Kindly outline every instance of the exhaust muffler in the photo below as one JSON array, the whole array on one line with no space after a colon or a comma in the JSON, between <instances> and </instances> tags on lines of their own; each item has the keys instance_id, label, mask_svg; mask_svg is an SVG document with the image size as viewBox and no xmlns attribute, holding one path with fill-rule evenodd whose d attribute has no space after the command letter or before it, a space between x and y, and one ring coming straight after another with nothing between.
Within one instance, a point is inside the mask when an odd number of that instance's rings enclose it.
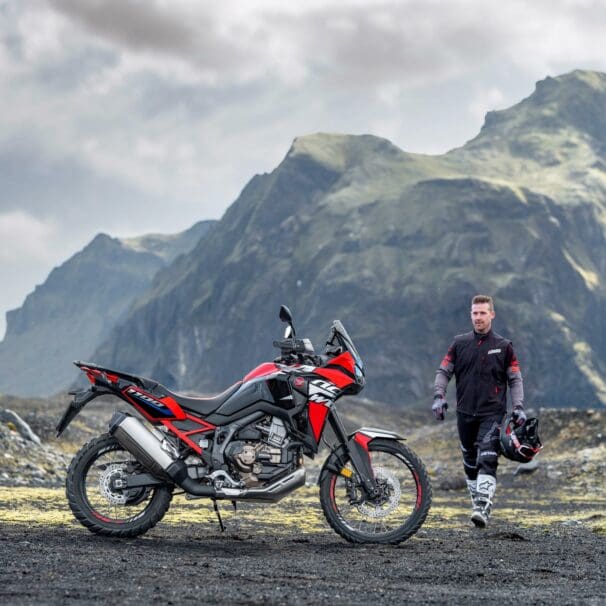
<instances>
[{"instance_id":1,"label":"exhaust muffler","mask_svg":"<svg viewBox=\"0 0 606 606\"><path fill-rule=\"evenodd\" d=\"M263 488L234 488L224 487L217 489L213 486L203 485L189 476L186 463L172 454L168 448L163 447L162 441L142 424L137 418L122 412L116 412L109 423L109 431L123 447L127 450L156 477L172 481L188 493L200 497L208 497L217 499L244 500L271 502L277 502L293 490L305 484L305 468L299 468L282 478Z\"/></svg>"},{"instance_id":2,"label":"exhaust muffler","mask_svg":"<svg viewBox=\"0 0 606 606\"><path fill-rule=\"evenodd\" d=\"M109 424L109 431L123 447L136 457L138 461L152 473L157 476L165 479L170 478L165 471L174 461L170 454L162 448L162 442L155 436L135 417L121 413L115 413Z\"/></svg>"},{"instance_id":3,"label":"exhaust muffler","mask_svg":"<svg viewBox=\"0 0 606 606\"><path fill-rule=\"evenodd\" d=\"M190 477L185 462L173 456L162 446L162 442L137 419L125 413L116 412L109 423L109 431L123 447L136 457L139 462L143 465L153 474L160 478L169 479L189 493L197 496L216 497L216 491L214 487L200 484Z\"/></svg>"}]
</instances>

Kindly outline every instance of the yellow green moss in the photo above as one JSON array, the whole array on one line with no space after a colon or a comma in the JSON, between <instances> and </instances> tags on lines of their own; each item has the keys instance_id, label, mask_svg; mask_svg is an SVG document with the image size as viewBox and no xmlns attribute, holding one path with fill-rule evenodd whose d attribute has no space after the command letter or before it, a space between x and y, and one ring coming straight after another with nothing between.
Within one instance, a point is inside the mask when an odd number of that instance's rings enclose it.
<instances>
[{"instance_id":1,"label":"yellow green moss","mask_svg":"<svg viewBox=\"0 0 606 606\"><path fill-rule=\"evenodd\" d=\"M606 534L606 499L584 494L567 494L563 491L554 492L539 499L529 498L524 505L515 498L516 492L504 489L494 508L494 519L514 522L522 528L550 527L575 520L597 533ZM238 524L240 529L255 533L269 532L276 534L302 533L307 534L331 532L320 509L318 487L312 486L300 489L277 504L239 503L236 517L229 501L220 502L221 513L228 528L234 528ZM67 503L64 490L58 488L0 487L0 523L56 526L76 523ZM445 528L456 529L469 523L469 500L464 492L436 495L425 524L426 528ZM202 499L187 500L183 494L174 497L170 510L162 521L164 525L194 524L213 525L217 522L210 501Z\"/></svg>"}]
</instances>

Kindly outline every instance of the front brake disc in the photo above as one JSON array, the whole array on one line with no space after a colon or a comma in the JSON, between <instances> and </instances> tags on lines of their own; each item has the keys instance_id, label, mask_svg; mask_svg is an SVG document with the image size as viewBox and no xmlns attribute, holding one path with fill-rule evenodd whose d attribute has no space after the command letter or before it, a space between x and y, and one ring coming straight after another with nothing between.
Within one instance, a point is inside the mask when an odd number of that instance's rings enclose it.
<instances>
[{"instance_id":1,"label":"front brake disc","mask_svg":"<svg viewBox=\"0 0 606 606\"><path fill-rule=\"evenodd\" d=\"M374 468L375 478L383 493L383 498L381 503L377 504L367 501L356 506L359 512L363 515L372 518L384 518L393 512L397 507L400 501L401 494L400 483L395 474L391 471L382 467Z\"/></svg>"}]
</instances>

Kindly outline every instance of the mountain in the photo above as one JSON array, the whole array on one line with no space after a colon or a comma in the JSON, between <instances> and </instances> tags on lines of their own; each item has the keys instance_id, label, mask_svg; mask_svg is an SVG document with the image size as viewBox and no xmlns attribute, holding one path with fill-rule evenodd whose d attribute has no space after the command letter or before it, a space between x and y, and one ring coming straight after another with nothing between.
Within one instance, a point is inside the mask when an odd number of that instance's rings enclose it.
<instances>
[{"instance_id":1,"label":"mountain","mask_svg":"<svg viewBox=\"0 0 606 606\"><path fill-rule=\"evenodd\" d=\"M117 239L100 233L82 250L51 272L47 280L29 295L21 308L8 312L6 336L0 344L0 392L26 396L50 394L64 388L73 380L77 372L71 362L91 355L118 322L124 318L133 300L148 288L157 271L174 261L179 255L189 252L208 231L214 222L204 220L182 233L171 235L147 235L139 238Z\"/></svg>"},{"instance_id":2,"label":"mountain","mask_svg":"<svg viewBox=\"0 0 606 606\"><path fill-rule=\"evenodd\" d=\"M453 335L469 330L469 300L477 292L495 295L497 310L495 330L513 339L523 370L528 403L549 406L589 406L606 404L606 255L606 74L581 70L538 82L532 95L506 110L488 113L479 135L461 147L437 156L407 153L382 138L321 133L297 138L281 163L272 173L254 176L222 218L204 237L194 229L176 236L150 235L121 241L102 235L51 274L28 298L21 309L9 312L7 334L0 346L0 391L24 395L50 393L73 380L71 359L85 358L157 379L176 389L209 392L221 390L255 365L276 355L270 344L283 330L277 319L278 305L286 302L294 312L298 334L311 337L319 350L332 319L342 319L366 361L368 382L364 395L399 407L430 402L434 372Z\"/></svg>"},{"instance_id":3,"label":"mountain","mask_svg":"<svg viewBox=\"0 0 606 606\"><path fill-rule=\"evenodd\" d=\"M317 134L296 139L282 162L272 173L254 176L209 236L156 277L150 289L135 302L127 317L93 356L97 361L153 377L175 388L210 392L223 389L254 365L275 356L270 343L282 331L276 317L279 303L288 303L295 315L299 334L309 336L320 347L332 318L342 319L367 363L367 396L401 406L431 401L434 372L453 335L470 330L469 305L472 294L494 294L497 308L496 330L512 339L523 367L527 399L531 404L585 406L606 404L606 257L604 253L606 226L606 74L578 71L539 82L533 94L509 109L489 113L480 134L463 146L440 156L407 153L378 137Z\"/></svg>"},{"instance_id":4,"label":"mountain","mask_svg":"<svg viewBox=\"0 0 606 606\"><path fill-rule=\"evenodd\" d=\"M603 205L603 194L606 181L606 116L604 109L606 94L606 74L579 70L557 78L547 78L537 83L535 91L526 99L506 110L489 112L480 133L463 147L446 155L460 166L466 165L476 174L525 186L554 197L559 203L568 205L593 201Z\"/></svg>"}]
</instances>

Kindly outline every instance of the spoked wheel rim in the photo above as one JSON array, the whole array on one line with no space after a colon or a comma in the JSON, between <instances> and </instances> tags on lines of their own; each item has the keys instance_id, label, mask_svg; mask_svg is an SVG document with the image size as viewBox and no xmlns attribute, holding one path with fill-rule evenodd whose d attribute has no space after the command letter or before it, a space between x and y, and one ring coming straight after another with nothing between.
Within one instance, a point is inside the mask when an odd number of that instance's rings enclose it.
<instances>
[{"instance_id":1,"label":"spoked wheel rim","mask_svg":"<svg viewBox=\"0 0 606 606\"><path fill-rule=\"evenodd\" d=\"M124 489L120 487L128 475L138 471L144 471L133 456L119 445L115 444L104 447L91 459L84 472L82 488L85 502L93 516L99 521L110 524L125 524L139 519L151 505L154 492L151 488L143 488Z\"/></svg>"},{"instance_id":2,"label":"spoked wheel rim","mask_svg":"<svg viewBox=\"0 0 606 606\"><path fill-rule=\"evenodd\" d=\"M418 474L401 453L379 450L370 450L372 468L382 494L373 501L364 500L362 490L356 481L356 475L350 463L346 464L344 473L333 475L330 481L330 499L334 510L343 525L353 533L375 541L388 537L397 532L415 517L420 506L422 490Z\"/></svg>"}]
</instances>

